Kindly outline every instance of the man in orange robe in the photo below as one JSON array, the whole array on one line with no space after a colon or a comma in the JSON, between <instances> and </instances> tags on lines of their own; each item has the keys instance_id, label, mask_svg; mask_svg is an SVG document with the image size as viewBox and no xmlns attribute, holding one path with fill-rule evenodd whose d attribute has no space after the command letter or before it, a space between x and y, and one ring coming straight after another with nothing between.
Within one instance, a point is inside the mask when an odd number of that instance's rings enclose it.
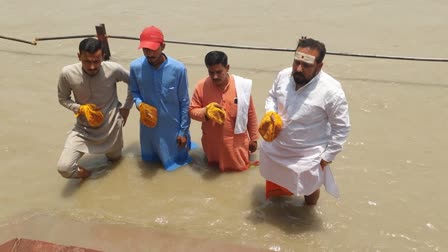
<instances>
[{"instance_id":1,"label":"man in orange robe","mask_svg":"<svg viewBox=\"0 0 448 252\"><path fill-rule=\"evenodd\" d=\"M256 112L250 92L251 92L252 81L235 75L229 75L229 66L227 62L227 56L224 52L218 51L211 51L205 57L205 64L208 70L209 76L199 81L196 86L191 102L189 110L189 114L192 119L202 122L202 146L209 164L217 164L221 171L240 171L248 169L250 165L249 154L257 150L258 129Z\"/></svg>"}]
</instances>

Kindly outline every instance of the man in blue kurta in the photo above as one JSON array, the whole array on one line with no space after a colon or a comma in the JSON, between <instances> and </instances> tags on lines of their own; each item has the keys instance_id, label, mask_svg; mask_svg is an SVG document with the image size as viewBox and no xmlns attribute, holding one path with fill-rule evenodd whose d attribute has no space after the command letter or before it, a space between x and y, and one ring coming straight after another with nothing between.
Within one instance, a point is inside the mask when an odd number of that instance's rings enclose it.
<instances>
[{"instance_id":1,"label":"man in blue kurta","mask_svg":"<svg viewBox=\"0 0 448 252\"><path fill-rule=\"evenodd\" d=\"M160 161L166 170L174 170L192 161L188 153L191 146L189 131L190 119L188 114L189 106L188 83L186 69L182 63L170 57L163 53L165 46L163 33L160 29L154 26L149 26L144 29L140 36L140 42L139 49L142 48L144 56L138 58L131 63L130 68L130 78L131 90L133 97L135 103L140 112L140 140L142 159L145 161Z\"/></svg>"}]
</instances>

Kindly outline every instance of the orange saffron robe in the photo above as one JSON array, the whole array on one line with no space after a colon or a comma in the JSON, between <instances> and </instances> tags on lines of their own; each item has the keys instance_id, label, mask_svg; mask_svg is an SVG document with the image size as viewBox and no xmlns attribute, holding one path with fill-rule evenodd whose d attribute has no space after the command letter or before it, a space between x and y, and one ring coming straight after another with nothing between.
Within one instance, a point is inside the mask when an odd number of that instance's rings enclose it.
<instances>
[{"instance_id":1,"label":"orange saffron robe","mask_svg":"<svg viewBox=\"0 0 448 252\"><path fill-rule=\"evenodd\" d=\"M209 164L218 164L221 171L241 171L249 168L249 141L254 141L258 139L258 125L256 113L252 98L250 96L250 103L248 113L247 131L239 135L234 133L235 124L237 113L237 95L235 87L235 80L231 74L229 77L229 83L226 88L222 90L214 85L209 77L200 80L197 84L190 104L189 113L192 119L202 122L202 136L201 140L203 149ZM220 104L226 112L226 118L223 124L218 124L211 120L206 120L205 115L205 107L212 102Z\"/></svg>"}]
</instances>

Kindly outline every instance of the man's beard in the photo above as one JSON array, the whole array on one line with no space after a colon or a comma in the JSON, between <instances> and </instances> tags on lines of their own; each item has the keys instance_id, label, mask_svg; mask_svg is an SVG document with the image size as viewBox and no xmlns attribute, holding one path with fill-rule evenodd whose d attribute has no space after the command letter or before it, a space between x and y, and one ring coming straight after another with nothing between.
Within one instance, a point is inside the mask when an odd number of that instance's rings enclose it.
<instances>
[{"instance_id":1,"label":"man's beard","mask_svg":"<svg viewBox=\"0 0 448 252\"><path fill-rule=\"evenodd\" d=\"M304 75L302 73L296 72L297 73L293 73L293 77L296 84L304 86L302 85L304 85L308 83L311 79L306 79Z\"/></svg>"}]
</instances>

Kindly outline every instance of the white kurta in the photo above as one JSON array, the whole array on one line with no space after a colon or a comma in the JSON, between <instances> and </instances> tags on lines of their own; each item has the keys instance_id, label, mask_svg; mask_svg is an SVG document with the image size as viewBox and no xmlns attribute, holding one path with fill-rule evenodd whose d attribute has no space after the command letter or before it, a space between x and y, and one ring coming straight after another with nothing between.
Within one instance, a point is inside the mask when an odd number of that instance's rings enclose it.
<instances>
[{"instance_id":1,"label":"white kurta","mask_svg":"<svg viewBox=\"0 0 448 252\"><path fill-rule=\"evenodd\" d=\"M84 116L79 116L74 127L68 134L64 148L74 149L86 153L102 154L114 151L121 150L123 145L122 132L123 119L119 113L119 108L122 106L118 99L116 83L122 81L129 84L129 72L117 63L111 62L102 62L100 70L96 75L90 76L83 72L81 63L74 64L64 67L59 77L58 90L59 103L75 113L79 110L80 105L91 103L99 107L104 115L104 123L98 127L90 127ZM132 97L129 87L126 102L123 107L130 109L133 104ZM71 98L73 93L74 99Z\"/></svg>"},{"instance_id":2,"label":"white kurta","mask_svg":"<svg viewBox=\"0 0 448 252\"><path fill-rule=\"evenodd\" d=\"M348 135L350 127L348 105L340 83L329 75L322 71L307 84L296 91L296 85L291 75L293 68L286 68L279 73L270 91L265 105L266 111L275 111L282 117L283 127L277 138L271 142L262 142L260 149L260 173L266 179L284 187L296 195L309 195L319 188L323 183L328 192L338 198L339 193L328 165L323 172L320 166L320 160L333 161L338 153L342 150L342 146Z\"/></svg>"}]
</instances>

